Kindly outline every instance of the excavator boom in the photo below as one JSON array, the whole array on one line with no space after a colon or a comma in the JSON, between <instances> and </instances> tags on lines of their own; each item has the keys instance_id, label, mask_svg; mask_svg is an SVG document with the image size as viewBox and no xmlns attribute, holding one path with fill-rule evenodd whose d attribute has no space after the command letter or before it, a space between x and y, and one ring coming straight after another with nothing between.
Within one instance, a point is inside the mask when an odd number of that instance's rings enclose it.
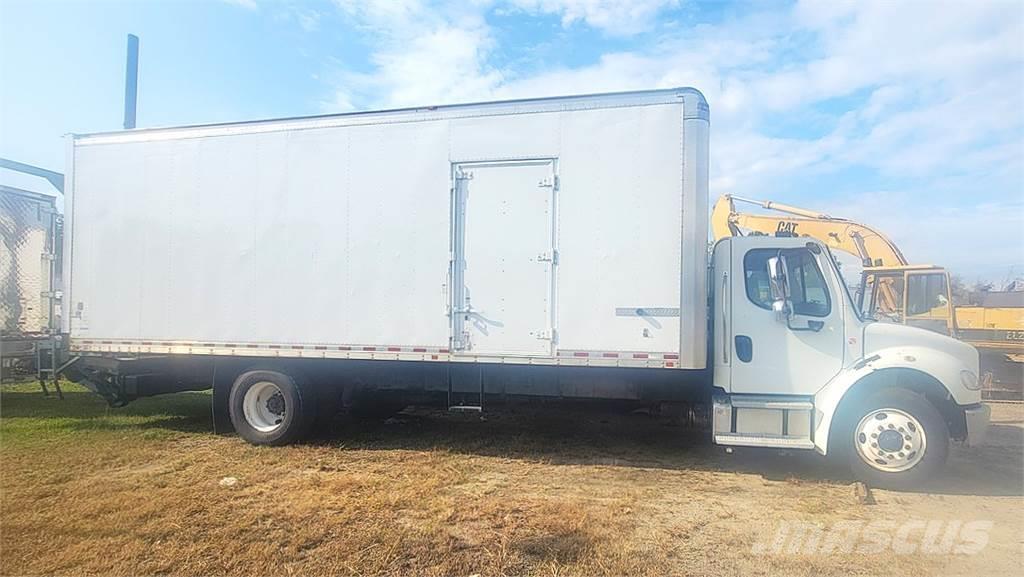
<instances>
[{"instance_id":1,"label":"excavator boom","mask_svg":"<svg viewBox=\"0 0 1024 577\"><path fill-rule=\"evenodd\" d=\"M850 220L770 201L753 200L724 194L717 200L712 213L712 228L715 239L746 234L809 236L825 242L832 248L845 251L859 257L864 265L869 267L886 266L905 266L909 263L893 242L880 232L870 227ZM735 201L747 203L782 214L755 214L738 212L735 208Z\"/></svg>"}]
</instances>

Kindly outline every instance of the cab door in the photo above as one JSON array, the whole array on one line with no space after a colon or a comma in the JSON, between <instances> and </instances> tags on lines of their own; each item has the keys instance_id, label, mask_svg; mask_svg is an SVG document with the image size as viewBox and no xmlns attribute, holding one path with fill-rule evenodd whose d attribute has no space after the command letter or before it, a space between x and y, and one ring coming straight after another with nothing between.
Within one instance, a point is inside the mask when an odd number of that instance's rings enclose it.
<instances>
[{"instance_id":1,"label":"cab door","mask_svg":"<svg viewBox=\"0 0 1024 577\"><path fill-rule=\"evenodd\" d=\"M844 362L845 341L843 289L826 252L818 245L799 238L774 238L768 243L764 237L740 237L732 239L730 276L727 314L730 325L727 351L717 351L728 363L729 389L732 393L813 395L841 370ZM787 278L790 288L789 308L793 311L787 318L774 310L767 260L778 256L785 257Z\"/></svg>"}]
</instances>

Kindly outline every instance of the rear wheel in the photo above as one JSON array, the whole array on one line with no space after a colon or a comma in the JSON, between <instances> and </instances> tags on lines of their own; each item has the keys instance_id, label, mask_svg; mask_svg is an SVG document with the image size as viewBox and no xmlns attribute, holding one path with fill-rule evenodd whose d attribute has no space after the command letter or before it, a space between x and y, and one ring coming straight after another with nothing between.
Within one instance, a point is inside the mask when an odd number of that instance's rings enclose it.
<instances>
[{"instance_id":1,"label":"rear wheel","mask_svg":"<svg viewBox=\"0 0 1024 577\"><path fill-rule=\"evenodd\" d=\"M899 489L912 489L924 484L943 466L948 453L949 435L946 423L936 408L925 397L903 389L888 389L874 393L858 405L847 417L839 446L855 476L871 486Z\"/></svg>"},{"instance_id":2,"label":"rear wheel","mask_svg":"<svg viewBox=\"0 0 1024 577\"><path fill-rule=\"evenodd\" d=\"M259 445L283 445L300 440L307 434L315 418L315 411L311 403L313 396L301 381L279 372L266 370L247 371L238 377L231 389L229 403L232 424L239 435L251 443Z\"/></svg>"}]
</instances>

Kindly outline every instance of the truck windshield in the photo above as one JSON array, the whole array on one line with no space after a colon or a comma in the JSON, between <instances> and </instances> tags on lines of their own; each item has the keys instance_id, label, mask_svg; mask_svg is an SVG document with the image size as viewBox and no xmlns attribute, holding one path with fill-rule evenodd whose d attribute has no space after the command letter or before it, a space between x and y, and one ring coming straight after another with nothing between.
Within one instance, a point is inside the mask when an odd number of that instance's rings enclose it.
<instances>
[{"instance_id":1,"label":"truck windshield","mask_svg":"<svg viewBox=\"0 0 1024 577\"><path fill-rule=\"evenodd\" d=\"M842 268L828 245L823 245L828 254L831 265L836 274L847 302L850 306L849 308L853 310L860 320L872 320L870 317L865 315L856 305L850 292L850 286L847 280L842 273ZM860 287L860 290L864 290L866 287Z\"/></svg>"}]
</instances>

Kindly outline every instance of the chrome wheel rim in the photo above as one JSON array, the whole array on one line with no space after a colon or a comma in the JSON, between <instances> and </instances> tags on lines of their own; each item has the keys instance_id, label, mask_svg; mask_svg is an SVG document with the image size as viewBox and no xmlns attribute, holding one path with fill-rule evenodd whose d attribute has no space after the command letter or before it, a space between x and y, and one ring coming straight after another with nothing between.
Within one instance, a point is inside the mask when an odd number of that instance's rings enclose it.
<instances>
[{"instance_id":1,"label":"chrome wheel rim","mask_svg":"<svg viewBox=\"0 0 1024 577\"><path fill-rule=\"evenodd\" d=\"M868 413L859 423L855 430L854 439L859 457L871 467L884 472L900 472L908 470L920 462L924 455L927 441L924 429L915 417L902 410L890 408L881 408Z\"/></svg>"},{"instance_id":2,"label":"chrome wheel rim","mask_svg":"<svg viewBox=\"0 0 1024 577\"><path fill-rule=\"evenodd\" d=\"M263 381L254 384L246 391L242 405L244 415L248 424L258 431L265 433L271 432L282 426L286 415L287 406L283 393L277 385L268 381Z\"/></svg>"}]
</instances>

